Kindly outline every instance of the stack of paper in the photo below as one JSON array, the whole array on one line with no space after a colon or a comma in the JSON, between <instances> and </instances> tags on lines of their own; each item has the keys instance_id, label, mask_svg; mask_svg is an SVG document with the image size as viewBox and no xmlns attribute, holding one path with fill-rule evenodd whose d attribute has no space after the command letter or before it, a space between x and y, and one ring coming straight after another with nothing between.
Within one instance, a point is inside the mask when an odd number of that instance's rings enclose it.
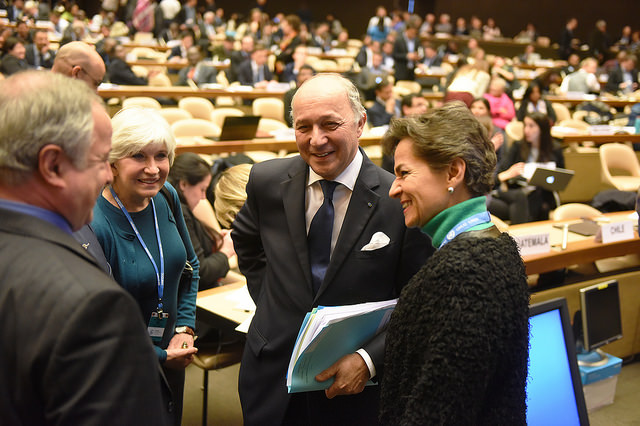
<instances>
[{"instance_id":1,"label":"stack of paper","mask_svg":"<svg viewBox=\"0 0 640 426\"><path fill-rule=\"evenodd\" d=\"M315 376L333 364L343 356L356 351L375 336L385 327L396 304L398 299L379 302L372 302L352 305L328 307L320 306L307 313L300 329L292 354L287 374L287 385L289 393L301 392L326 389L331 386L333 379L322 382L315 381Z\"/></svg>"}]
</instances>

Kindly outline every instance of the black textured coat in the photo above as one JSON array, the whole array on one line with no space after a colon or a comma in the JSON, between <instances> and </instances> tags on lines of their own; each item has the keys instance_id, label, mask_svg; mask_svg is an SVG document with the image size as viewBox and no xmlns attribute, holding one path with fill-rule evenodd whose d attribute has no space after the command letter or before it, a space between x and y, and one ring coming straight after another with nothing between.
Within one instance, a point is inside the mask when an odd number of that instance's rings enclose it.
<instances>
[{"instance_id":1,"label":"black textured coat","mask_svg":"<svg viewBox=\"0 0 640 426\"><path fill-rule=\"evenodd\" d=\"M403 290L390 322L386 342L385 365L381 398L381 423L386 424L419 425L445 424L458 425L524 425L526 421L525 387L528 357L528 292L524 267L514 240L505 233L496 238L472 237L465 232L436 252Z\"/></svg>"}]
</instances>

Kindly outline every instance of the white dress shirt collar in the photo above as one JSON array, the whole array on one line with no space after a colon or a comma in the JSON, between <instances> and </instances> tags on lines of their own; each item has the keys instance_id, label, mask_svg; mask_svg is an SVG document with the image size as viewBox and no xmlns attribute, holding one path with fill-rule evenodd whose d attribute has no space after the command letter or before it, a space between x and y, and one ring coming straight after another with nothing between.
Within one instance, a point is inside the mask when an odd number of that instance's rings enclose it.
<instances>
[{"instance_id":1,"label":"white dress shirt collar","mask_svg":"<svg viewBox=\"0 0 640 426\"><path fill-rule=\"evenodd\" d=\"M352 161L334 181L338 182L353 191L353 189L361 168L363 160L363 156L359 149L358 149ZM307 185L308 187L318 181L325 179L319 175L309 166L309 175Z\"/></svg>"}]
</instances>

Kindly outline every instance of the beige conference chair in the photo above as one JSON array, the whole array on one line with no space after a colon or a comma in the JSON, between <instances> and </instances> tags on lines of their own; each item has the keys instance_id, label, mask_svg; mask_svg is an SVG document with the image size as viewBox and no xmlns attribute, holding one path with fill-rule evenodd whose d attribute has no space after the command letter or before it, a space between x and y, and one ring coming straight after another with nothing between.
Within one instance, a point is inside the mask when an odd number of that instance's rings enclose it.
<instances>
[{"instance_id":1,"label":"beige conference chair","mask_svg":"<svg viewBox=\"0 0 640 426\"><path fill-rule=\"evenodd\" d=\"M551 220L558 221L570 219L591 218L602 216L602 212L595 208L587 204L579 203L569 203L558 206L551 214Z\"/></svg>"},{"instance_id":2,"label":"beige conference chair","mask_svg":"<svg viewBox=\"0 0 640 426\"><path fill-rule=\"evenodd\" d=\"M179 108L187 111L191 114L193 118L197 118L206 120L210 120L211 114L214 110L214 106L210 101L205 98L197 97L186 97L179 100L178 105Z\"/></svg>"},{"instance_id":3,"label":"beige conference chair","mask_svg":"<svg viewBox=\"0 0 640 426\"><path fill-rule=\"evenodd\" d=\"M620 143L608 143L600 146L599 150L602 178L603 183L622 191L637 191L640 186L640 165L635 152L630 146ZM614 174L614 172L620 172L621 170L625 174Z\"/></svg>"},{"instance_id":4,"label":"beige conference chair","mask_svg":"<svg viewBox=\"0 0 640 426\"><path fill-rule=\"evenodd\" d=\"M221 131L220 127L210 121L197 118L191 118L177 121L172 124L171 128L176 138L203 137L218 137Z\"/></svg>"},{"instance_id":5,"label":"beige conference chair","mask_svg":"<svg viewBox=\"0 0 640 426\"><path fill-rule=\"evenodd\" d=\"M253 115L261 116L263 118L270 119L274 119L279 121L285 124L284 115L284 103L282 99L276 98L267 97L263 98L258 98L253 101L252 105L252 109Z\"/></svg>"},{"instance_id":6,"label":"beige conference chair","mask_svg":"<svg viewBox=\"0 0 640 426\"><path fill-rule=\"evenodd\" d=\"M187 110L173 107L166 107L168 108L163 108L159 110L160 115L171 125L177 121L182 120L194 118Z\"/></svg>"},{"instance_id":7,"label":"beige conference chair","mask_svg":"<svg viewBox=\"0 0 640 426\"><path fill-rule=\"evenodd\" d=\"M227 107L222 108L217 108L211 112L210 117L209 115L209 120L221 128L222 128L226 116L241 116L245 115L243 111L237 108Z\"/></svg>"}]
</instances>

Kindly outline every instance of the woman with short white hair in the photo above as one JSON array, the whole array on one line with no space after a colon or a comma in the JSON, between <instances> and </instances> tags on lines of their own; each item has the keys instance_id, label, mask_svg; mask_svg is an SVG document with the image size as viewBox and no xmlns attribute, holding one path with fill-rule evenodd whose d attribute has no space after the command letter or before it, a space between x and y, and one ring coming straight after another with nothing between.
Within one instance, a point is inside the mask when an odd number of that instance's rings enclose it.
<instances>
[{"instance_id":1,"label":"woman with short white hair","mask_svg":"<svg viewBox=\"0 0 640 426\"><path fill-rule=\"evenodd\" d=\"M112 268L114 279L134 296L140 307L143 321L148 325L149 334L172 390L176 425L180 424L184 383L184 370L198 350L194 347L195 305L199 276L199 264L187 231L176 190L166 181L175 153L176 142L167 122L156 111L135 107L122 110L112 118L113 131L112 150L108 158L114 176L112 184L104 189L95 206L92 226ZM187 259L193 270L191 278L181 280Z\"/></svg>"}]
</instances>

